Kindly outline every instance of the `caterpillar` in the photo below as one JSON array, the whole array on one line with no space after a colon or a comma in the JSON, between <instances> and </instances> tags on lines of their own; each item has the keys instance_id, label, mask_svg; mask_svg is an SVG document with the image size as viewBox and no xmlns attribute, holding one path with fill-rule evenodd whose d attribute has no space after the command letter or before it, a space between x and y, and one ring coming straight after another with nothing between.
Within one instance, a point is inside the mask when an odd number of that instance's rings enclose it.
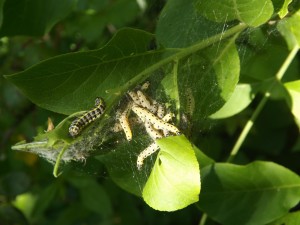
<instances>
[{"instance_id":1,"label":"caterpillar","mask_svg":"<svg viewBox=\"0 0 300 225\"><path fill-rule=\"evenodd\" d=\"M151 144L138 155L137 162L137 167L139 171L142 168L144 160L149 156L151 155L158 150L159 150L159 147L155 142Z\"/></svg>"},{"instance_id":2,"label":"caterpillar","mask_svg":"<svg viewBox=\"0 0 300 225\"><path fill-rule=\"evenodd\" d=\"M175 134L180 135L180 132L178 128L173 125L166 122L156 116L152 113L145 109L139 106L134 104L132 108L132 111L139 117L144 121L147 120L152 124L154 128L162 130L166 130Z\"/></svg>"},{"instance_id":3,"label":"caterpillar","mask_svg":"<svg viewBox=\"0 0 300 225\"><path fill-rule=\"evenodd\" d=\"M127 115L123 113L122 113L119 118L120 124L125 134L127 140L130 141L132 140L132 131L131 131Z\"/></svg>"},{"instance_id":4,"label":"caterpillar","mask_svg":"<svg viewBox=\"0 0 300 225\"><path fill-rule=\"evenodd\" d=\"M146 131L150 137L154 140L159 139L163 137L161 133L153 127L151 123L149 122L151 121L146 120L144 124L146 129Z\"/></svg>"},{"instance_id":5,"label":"caterpillar","mask_svg":"<svg viewBox=\"0 0 300 225\"><path fill-rule=\"evenodd\" d=\"M186 107L187 115L190 117L192 117L193 113L195 109L195 100L193 96L193 93L191 88L187 88L186 91L186 99L187 97L186 101L187 99Z\"/></svg>"},{"instance_id":6,"label":"caterpillar","mask_svg":"<svg viewBox=\"0 0 300 225\"><path fill-rule=\"evenodd\" d=\"M95 107L89 111L85 113L81 116L75 119L71 124L69 128L69 132L70 136L74 138L79 135L83 128L87 126L89 124L94 121L102 115L105 109L105 104L103 99L99 97L98 96L95 100Z\"/></svg>"}]
</instances>

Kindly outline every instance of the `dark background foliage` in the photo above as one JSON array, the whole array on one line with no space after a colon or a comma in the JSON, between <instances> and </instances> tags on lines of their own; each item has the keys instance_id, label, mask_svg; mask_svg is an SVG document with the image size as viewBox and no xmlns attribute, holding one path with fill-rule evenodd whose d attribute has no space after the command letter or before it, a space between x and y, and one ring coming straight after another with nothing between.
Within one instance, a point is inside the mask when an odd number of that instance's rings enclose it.
<instances>
[{"instance_id":1,"label":"dark background foliage","mask_svg":"<svg viewBox=\"0 0 300 225\"><path fill-rule=\"evenodd\" d=\"M13 8L21 13L26 1L10 0L0 1L0 6L3 6L3 25L0 31L0 139L0 224L60 224L64 225L75 224L198 224L202 214L196 206L192 205L182 210L170 213L155 211L145 204L143 200L122 190L111 181L105 168L95 163L72 163L64 168L63 175L55 179L52 174L53 165L36 155L11 150L11 146L22 140L31 141L36 134L47 129L48 116L57 125L65 116L39 108L22 95L16 87L4 79L3 75L20 72L41 61L65 53L96 49L103 46L120 28L127 27L137 28L153 33L163 33L163 27L156 31L157 20L166 2L162 0L148 1L145 8L130 0L106 1L61 1L60 10L50 13L60 1L51 0L46 8L34 1L26 7L35 8L40 20L34 22L31 28L26 27L26 23L32 23L30 15L23 15L28 21L13 16L9 10ZM268 101L243 145L243 151L238 154L234 163L244 164L257 160L269 160L284 166L298 174L300 173L300 147L299 130L285 100L281 98L279 94ZM248 108L237 115L223 120L214 121L208 120L198 136L193 138L193 143L209 156L217 161L225 161L244 125L257 106L262 95L258 95ZM262 63L254 63L254 67L248 64L249 58L261 56L257 61L262 60L270 55L275 55L273 64L280 66L283 59L282 55L287 52L285 42L273 27L264 27L258 32L256 40L237 39L238 44L243 47L239 52L241 59L241 81L268 79L260 76L266 70ZM285 79L292 80L294 71L299 71L299 63L295 62ZM187 39L185 43L168 43L173 47L182 47L191 44ZM245 46L256 53L244 55ZM268 66L268 74L273 74L278 70ZM177 35L173 33L164 35L167 40ZM207 225L219 223L208 220ZM223 27L215 26L213 30L219 30ZM297 1L292 7L299 8ZM249 74L257 74L257 77L250 77ZM165 26L173 25L166 21ZM295 61L300 61L298 55ZM210 34L209 27L206 35Z\"/></svg>"}]
</instances>

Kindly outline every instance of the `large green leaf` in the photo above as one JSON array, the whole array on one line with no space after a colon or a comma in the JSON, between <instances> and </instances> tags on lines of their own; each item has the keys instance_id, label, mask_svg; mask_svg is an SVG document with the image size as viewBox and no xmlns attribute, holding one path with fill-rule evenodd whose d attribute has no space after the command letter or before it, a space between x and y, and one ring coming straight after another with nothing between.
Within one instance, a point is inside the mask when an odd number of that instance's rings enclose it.
<instances>
[{"instance_id":1,"label":"large green leaf","mask_svg":"<svg viewBox=\"0 0 300 225\"><path fill-rule=\"evenodd\" d=\"M0 36L26 35L33 36L40 36L47 32L51 29L53 25L70 13L73 8L76 1L74 0L66 0L62 1L56 0L43 1L35 0L9 0L5 2L3 9L3 23L1 28L0 26Z\"/></svg>"},{"instance_id":2,"label":"large green leaf","mask_svg":"<svg viewBox=\"0 0 300 225\"><path fill-rule=\"evenodd\" d=\"M121 87L117 89L116 88L122 85L127 81L143 71L147 68L160 60L164 51L154 52L147 52L149 46L153 38L151 34L141 31L129 29L124 29L117 34L104 48L98 50L66 54L45 61L30 68L23 72L5 77L19 87L23 92L27 96L36 104L49 110L65 114L69 114L91 108L96 97L101 95L105 99L120 96ZM127 90L130 85L127 84Z\"/></svg>"},{"instance_id":3,"label":"large green leaf","mask_svg":"<svg viewBox=\"0 0 300 225\"><path fill-rule=\"evenodd\" d=\"M172 50L174 49L165 49L153 51L149 51L153 40L153 35L142 31L130 29L124 29L118 32L110 42L100 50L72 53L49 59L28 69L23 72L11 75L5 77L20 88L23 93L39 106L58 113L69 114L90 108L97 96L102 96L107 104L108 109L117 102L123 95L126 91L153 74L159 69L171 63L176 59L186 58L194 53L211 45L215 42L219 42L221 38L226 38L245 28L242 24L231 29L226 32L212 37L187 48ZM228 43L220 44L209 51L206 51L205 55L210 55L210 60L213 65L208 66L206 61L204 72L212 73L212 69L216 69L217 73L216 81L211 81L207 80L210 76L206 75L206 82L213 84L219 83L216 87L222 91L231 93L234 89L235 85L234 81L238 79L238 60L236 57L233 40ZM186 80L186 71L182 71L178 76ZM189 78L192 77L196 78L200 71L195 74L189 73ZM231 86L228 90L222 85ZM230 75L228 67L233 70ZM184 62L181 64L188 69ZM218 58L214 58L217 52ZM218 91L215 96L220 95ZM192 83L195 80L189 79ZM232 57L229 53L233 53Z\"/></svg>"},{"instance_id":4,"label":"large green leaf","mask_svg":"<svg viewBox=\"0 0 300 225\"><path fill-rule=\"evenodd\" d=\"M172 137L157 141L160 148L160 151L158 155L148 180L143 190L143 198L148 205L157 210L164 211L174 211L185 207L193 203L198 201L198 197L200 192L200 172L198 163L192 146L184 136L180 136L176 137Z\"/></svg>"},{"instance_id":5,"label":"large green leaf","mask_svg":"<svg viewBox=\"0 0 300 225\"><path fill-rule=\"evenodd\" d=\"M300 179L298 175L283 167L274 163L258 161L244 166L239 166L226 163L219 163L206 167L201 170L202 184L202 189L198 206L212 218L225 225L239 224L252 225L265 224L274 220L284 215L294 206L300 201Z\"/></svg>"},{"instance_id":6,"label":"large green leaf","mask_svg":"<svg viewBox=\"0 0 300 225\"><path fill-rule=\"evenodd\" d=\"M255 0L251 1L245 0L230 0L214 1L198 0L194 0L197 8L202 15L209 19L213 21L225 23L234 20L238 20L251 26L258 26L264 23L269 20L273 13L273 6L271 0Z\"/></svg>"},{"instance_id":7,"label":"large green leaf","mask_svg":"<svg viewBox=\"0 0 300 225\"><path fill-rule=\"evenodd\" d=\"M240 66L239 56L238 55L235 44L235 38L230 39L196 54L186 59L179 62L178 69L178 74L179 89L181 101L181 106L184 112L190 119L193 126L202 126L202 122L206 120L208 116L220 109L233 93L239 78Z\"/></svg>"},{"instance_id":8,"label":"large green leaf","mask_svg":"<svg viewBox=\"0 0 300 225\"><path fill-rule=\"evenodd\" d=\"M192 146L190 142L183 136L170 137L159 140L158 143L161 148L158 154L154 154L146 159L140 172L136 165L137 155L151 143L149 141L145 142L145 136L140 136L130 143L126 141L117 145L109 146L115 150L103 155L95 157L106 165L110 176L114 182L127 191L136 195L142 196L149 205L155 209L167 211L173 211L184 207L196 201L200 190L200 178L198 161L201 166L212 164L213 160L208 157L198 149ZM166 180L173 181L173 186L163 190ZM187 177L180 175L183 173L191 175ZM177 190L185 190L183 195ZM168 191L168 195L163 196L164 191ZM156 180L156 185L153 184ZM196 159L195 151L197 155Z\"/></svg>"}]
</instances>

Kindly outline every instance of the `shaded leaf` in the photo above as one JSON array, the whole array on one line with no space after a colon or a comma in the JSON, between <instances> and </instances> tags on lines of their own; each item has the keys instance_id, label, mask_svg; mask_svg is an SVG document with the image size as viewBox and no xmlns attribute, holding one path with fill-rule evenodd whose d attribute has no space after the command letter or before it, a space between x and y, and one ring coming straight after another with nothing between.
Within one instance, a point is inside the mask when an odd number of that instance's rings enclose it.
<instances>
[{"instance_id":1,"label":"shaded leaf","mask_svg":"<svg viewBox=\"0 0 300 225\"><path fill-rule=\"evenodd\" d=\"M3 19L3 5L4 7L5 0L0 0L0 28L1 30Z\"/></svg>"},{"instance_id":2,"label":"shaded leaf","mask_svg":"<svg viewBox=\"0 0 300 225\"><path fill-rule=\"evenodd\" d=\"M239 79L240 67L239 57L234 43L235 39L234 37L226 41L221 42L218 46L216 45L209 48L184 60L179 63L178 74L179 87L181 106L184 110L183 112L189 117L193 126L202 126L203 130L202 122L205 121L208 116L220 109L232 94Z\"/></svg>"},{"instance_id":3,"label":"shaded leaf","mask_svg":"<svg viewBox=\"0 0 300 225\"><path fill-rule=\"evenodd\" d=\"M10 0L5 2L3 9L3 22L2 26L0 30L0 36L26 35L31 36L41 36L45 33L49 31L56 23L70 13L76 2L75 0L66 0L62 1L54 0L45 1L33 0Z\"/></svg>"},{"instance_id":4,"label":"shaded leaf","mask_svg":"<svg viewBox=\"0 0 300 225\"><path fill-rule=\"evenodd\" d=\"M157 41L165 47L180 48L189 46L199 41L207 38L223 31L225 25L208 20L204 17L199 14L193 5L193 1L177 0L168 0L160 15L156 30Z\"/></svg>"},{"instance_id":5,"label":"shaded leaf","mask_svg":"<svg viewBox=\"0 0 300 225\"><path fill-rule=\"evenodd\" d=\"M82 203L85 207L86 208L100 215L104 218L106 219L112 216L112 206L108 195L102 186L95 181L94 179L87 177L75 178L77 177L72 177L70 180L73 185L79 189Z\"/></svg>"},{"instance_id":6,"label":"shaded leaf","mask_svg":"<svg viewBox=\"0 0 300 225\"><path fill-rule=\"evenodd\" d=\"M9 173L8 173L4 176L0 178L0 194L5 195L10 198L12 198L16 196L25 192L29 188L30 180L30 179L26 173L22 172L11 172Z\"/></svg>"},{"instance_id":7,"label":"shaded leaf","mask_svg":"<svg viewBox=\"0 0 300 225\"><path fill-rule=\"evenodd\" d=\"M257 161L244 166L239 166L226 163L217 163L214 165L206 167L201 170L202 182L202 191L200 196L199 207L211 217L222 224L244 224L251 225L264 224L272 221L284 215L294 206L300 201L300 180L299 176L288 169L274 163Z\"/></svg>"},{"instance_id":8,"label":"shaded leaf","mask_svg":"<svg viewBox=\"0 0 300 225\"><path fill-rule=\"evenodd\" d=\"M5 77L18 86L25 95L32 101L39 106L58 113L69 114L91 108L95 98L101 95L105 100L108 98L115 98L119 96L121 87L125 82L141 73L145 69L161 59L162 52L146 52L149 45L154 36L146 32L130 29L124 29L117 34L104 48L93 51L80 52L63 55L47 60L20 73L11 75ZM112 90L110 90L120 86L116 93ZM128 89L130 85L127 83L126 88Z\"/></svg>"},{"instance_id":9,"label":"shaded leaf","mask_svg":"<svg viewBox=\"0 0 300 225\"><path fill-rule=\"evenodd\" d=\"M26 219L24 215L16 208L10 205L6 204L1 204L0 207L0 220L2 224L14 224L25 225L29 225L29 223Z\"/></svg>"},{"instance_id":10,"label":"shaded leaf","mask_svg":"<svg viewBox=\"0 0 300 225\"><path fill-rule=\"evenodd\" d=\"M49 206L52 202L56 195L59 189L58 184L59 183L53 183L45 188L45 189L41 191L37 197L37 200L33 209L32 214L33 217L37 218L41 216Z\"/></svg>"}]
</instances>

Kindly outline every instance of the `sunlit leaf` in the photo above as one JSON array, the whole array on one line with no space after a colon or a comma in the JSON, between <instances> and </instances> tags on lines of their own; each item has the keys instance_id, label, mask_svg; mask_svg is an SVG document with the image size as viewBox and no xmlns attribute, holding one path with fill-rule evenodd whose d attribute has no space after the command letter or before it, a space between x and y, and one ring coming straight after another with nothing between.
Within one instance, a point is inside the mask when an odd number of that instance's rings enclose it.
<instances>
[{"instance_id":1,"label":"sunlit leaf","mask_svg":"<svg viewBox=\"0 0 300 225\"><path fill-rule=\"evenodd\" d=\"M199 207L212 218L224 225L239 224L255 225L260 224L265 224L274 220L284 215L294 206L300 201L300 180L299 176L286 168L271 162L264 162L258 161L244 166L233 165L226 163L219 163L206 167L201 170L202 184L202 189L199 203Z\"/></svg>"},{"instance_id":2,"label":"sunlit leaf","mask_svg":"<svg viewBox=\"0 0 300 225\"><path fill-rule=\"evenodd\" d=\"M290 17L287 18L280 21L279 22L277 26L278 29L285 39L288 45L289 49L293 49L296 46L300 47L300 11L298 11Z\"/></svg>"},{"instance_id":3,"label":"sunlit leaf","mask_svg":"<svg viewBox=\"0 0 300 225\"><path fill-rule=\"evenodd\" d=\"M258 26L266 22L271 16L273 12L273 8L272 1L268 0L256 0L252 1L244 0L238 0L234 1L232 0L214 1L198 0L194 0L197 8L201 13L205 17L213 21L226 23L226 22L234 20L238 20L251 26Z\"/></svg>"},{"instance_id":4,"label":"sunlit leaf","mask_svg":"<svg viewBox=\"0 0 300 225\"><path fill-rule=\"evenodd\" d=\"M37 203L37 195L36 197L33 193L27 192L28 193L24 193L17 196L16 197L13 203L13 205L21 211L26 217L30 222L30 218L31 220L33 210ZM1 216L1 212L0 214Z\"/></svg>"},{"instance_id":5,"label":"sunlit leaf","mask_svg":"<svg viewBox=\"0 0 300 225\"><path fill-rule=\"evenodd\" d=\"M300 223L300 212L298 211L296 212L288 213L288 214L277 220L276 221L269 224L267 225L299 225Z\"/></svg>"},{"instance_id":6,"label":"sunlit leaf","mask_svg":"<svg viewBox=\"0 0 300 225\"><path fill-rule=\"evenodd\" d=\"M284 4L283 5L278 13L278 14L280 17L281 18L285 17L288 13L289 12L288 8L289 4L293 1L291 0L284 0Z\"/></svg>"},{"instance_id":7,"label":"sunlit leaf","mask_svg":"<svg viewBox=\"0 0 300 225\"><path fill-rule=\"evenodd\" d=\"M256 90L255 92L250 84L238 84L235 90L230 98L220 110L210 116L210 118L214 119L218 119L225 118L232 116L240 112L248 106L252 101L255 95Z\"/></svg>"},{"instance_id":8,"label":"sunlit leaf","mask_svg":"<svg viewBox=\"0 0 300 225\"><path fill-rule=\"evenodd\" d=\"M292 100L291 107L291 111L293 114L295 118L298 125L299 127L300 125L300 80L295 81L289 82L284 84L288 91L291 97L291 102Z\"/></svg>"},{"instance_id":9,"label":"sunlit leaf","mask_svg":"<svg viewBox=\"0 0 300 225\"><path fill-rule=\"evenodd\" d=\"M200 172L198 163L192 146L184 136L172 137L157 141L160 148L160 151L157 158L149 178L143 190L143 197L146 203L154 209L162 211L174 211L185 207L193 203L198 201L200 190Z\"/></svg>"}]
</instances>

